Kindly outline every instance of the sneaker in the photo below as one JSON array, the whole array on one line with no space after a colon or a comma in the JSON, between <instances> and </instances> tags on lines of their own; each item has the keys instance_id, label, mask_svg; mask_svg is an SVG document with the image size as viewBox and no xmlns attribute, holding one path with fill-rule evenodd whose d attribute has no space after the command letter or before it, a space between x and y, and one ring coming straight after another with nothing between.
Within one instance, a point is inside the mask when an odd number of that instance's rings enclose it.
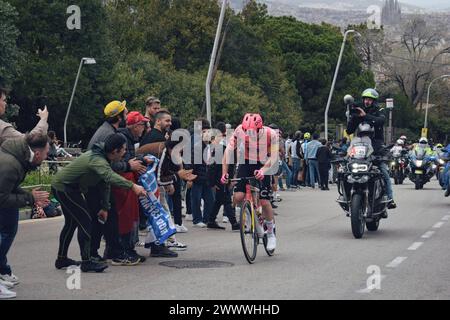
<instances>
[{"instance_id":1,"label":"sneaker","mask_svg":"<svg viewBox=\"0 0 450 320\"><path fill-rule=\"evenodd\" d=\"M450 195L450 188L447 188L447 189L444 195L445 197L449 197Z\"/></svg>"},{"instance_id":2,"label":"sneaker","mask_svg":"<svg viewBox=\"0 0 450 320\"><path fill-rule=\"evenodd\" d=\"M177 253L170 250L167 247L163 246L159 245L161 246L154 245L152 244L151 248L151 252L150 257L154 257L173 258L178 257L178 255Z\"/></svg>"},{"instance_id":3,"label":"sneaker","mask_svg":"<svg viewBox=\"0 0 450 320\"><path fill-rule=\"evenodd\" d=\"M193 224L193 227L198 228L205 228L208 226L205 224L206 223L200 222L196 224Z\"/></svg>"},{"instance_id":4,"label":"sneaker","mask_svg":"<svg viewBox=\"0 0 450 320\"><path fill-rule=\"evenodd\" d=\"M71 266L77 266L81 265L81 262L77 261L67 258L58 258L55 262L55 268L58 269L58 270L67 268Z\"/></svg>"},{"instance_id":5,"label":"sneaker","mask_svg":"<svg viewBox=\"0 0 450 320\"><path fill-rule=\"evenodd\" d=\"M272 251L276 249L276 236L274 234L270 235L268 233L267 238L267 244L266 248L268 251Z\"/></svg>"},{"instance_id":6,"label":"sneaker","mask_svg":"<svg viewBox=\"0 0 450 320\"><path fill-rule=\"evenodd\" d=\"M176 225L176 229L177 233L187 233L188 231L188 230L183 224L181 225Z\"/></svg>"},{"instance_id":7,"label":"sneaker","mask_svg":"<svg viewBox=\"0 0 450 320\"><path fill-rule=\"evenodd\" d=\"M225 230L226 228L221 226L216 223L218 222L212 222L214 223L209 223L207 224L207 228L210 229Z\"/></svg>"},{"instance_id":8,"label":"sneaker","mask_svg":"<svg viewBox=\"0 0 450 320\"><path fill-rule=\"evenodd\" d=\"M2 280L13 284L14 286L19 284L19 278L13 274L11 273L10 275L6 274L2 275L0 275L0 280Z\"/></svg>"},{"instance_id":9,"label":"sneaker","mask_svg":"<svg viewBox=\"0 0 450 320\"><path fill-rule=\"evenodd\" d=\"M128 254L124 254L112 260L112 265L115 266L134 266L140 263L140 259L136 256L126 255Z\"/></svg>"},{"instance_id":10,"label":"sneaker","mask_svg":"<svg viewBox=\"0 0 450 320\"><path fill-rule=\"evenodd\" d=\"M387 208L390 209L395 209L397 206L395 202L393 201L395 200L390 199L392 200L388 203Z\"/></svg>"},{"instance_id":11,"label":"sneaker","mask_svg":"<svg viewBox=\"0 0 450 320\"><path fill-rule=\"evenodd\" d=\"M180 242L175 240L175 241L168 240L167 243L167 247L172 249L176 251L183 251L187 250L187 245L184 244Z\"/></svg>"},{"instance_id":12,"label":"sneaker","mask_svg":"<svg viewBox=\"0 0 450 320\"><path fill-rule=\"evenodd\" d=\"M91 255L91 261L94 261L98 263L103 263L107 262L107 259L106 259L102 257L97 253L98 254Z\"/></svg>"},{"instance_id":13,"label":"sneaker","mask_svg":"<svg viewBox=\"0 0 450 320\"><path fill-rule=\"evenodd\" d=\"M271 205L273 209L274 209L278 208L277 204L276 206L272 201L271 204Z\"/></svg>"},{"instance_id":14,"label":"sneaker","mask_svg":"<svg viewBox=\"0 0 450 320\"><path fill-rule=\"evenodd\" d=\"M236 222L235 224L232 224L232 231L240 231L240 224Z\"/></svg>"},{"instance_id":15,"label":"sneaker","mask_svg":"<svg viewBox=\"0 0 450 320\"><path fill-rule=\"evenodd\" d=\"M0 280L0 286L3 286L9 289L11 289L15 286L14 285L13 283L8 281Z\"/></svg>"},{"instance_id":16,"label":"sneaker","mask_svg":"<svg viewBox=\"0 0 450 320\"><path fill-rule=\"evenodd\" d=\"M223 223L229 223L229 218L226 216L224 216L222 222Z\"/></svg>"},{"instance_id":17,"label":"sneaker","mask_svg":"<svg viewBox=\"0 0 450 320\"><path fill-rule=\"evenodd\" d=\"M7 288L4 286L0 285L0 299L9 299L16 298L17 294L15 292L11 291Z\"/></svg>"},{"instance_id":18,"label":"sneaker","mask_svg":"<svg viewBox=\"0 0 450 320\"><path fill-rule=\"evenodd\" d=\"M104 271L104 270L108 268L108 265L104 263L100 263L93 261L83 261L81 264L81 271L86 273L89 272L93 272L100 273Z\"/></svg>"}]
</instances>

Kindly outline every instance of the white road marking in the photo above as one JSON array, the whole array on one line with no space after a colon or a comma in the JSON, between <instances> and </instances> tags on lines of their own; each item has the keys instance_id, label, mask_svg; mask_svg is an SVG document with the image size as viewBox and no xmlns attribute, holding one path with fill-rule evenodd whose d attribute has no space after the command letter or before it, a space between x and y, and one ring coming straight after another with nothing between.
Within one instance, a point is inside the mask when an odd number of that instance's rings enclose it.
<instances>
[{"instance_id":1,"label":"white road marking","mask_svg":"<svg viewBox=\"0 0 450 320\"><path fill-rule=\"evenodd\" d=\"M436 231L430 231L426 232L423 236L422 234L422 238L431 238L431 236L433 236L435 232Z\"/></svg>"},{"instance_id":2,"label":"white road marking","mask_svg":"<svg viewBox=\"0 0 450 320\"><path fill-rule=\"evenodd\" d=\"M396 258L388 264L385 266L389 268L394 268L398 267L401 263L407 259L407 257L398 257Z\"/></svg>"},{"instance_id":3,"label":"white road marking","mask_svg":"<svg viewBox=\"0 0 450 320\"><path fill-rule=\"evenodd\" d=\"M419 247L423 245L423 242L416 242L412 244L408 249L408 250L413 251L417 250Z\"/></svg>"},{"instance_id":4,"label":"white road marking","mask_svg":"<svg viewBox=\"0 0 450 320\"><path fill-rule=\"evenodd\" d=\"M440 222L436 223L433 227L435 229L440 228L446 223L444 222Z\"/></svg>"},{"instance_id":5,"label":"white road marking","mask_svg":"<svg viewBox=\"0 0 450 320\"><path fill-rule=\"evenodd\" d=\"M445 215L447 216L444 216L441 220L445 221L449 221L450 219L450 215Z\"/></svg>"}]
</instances>

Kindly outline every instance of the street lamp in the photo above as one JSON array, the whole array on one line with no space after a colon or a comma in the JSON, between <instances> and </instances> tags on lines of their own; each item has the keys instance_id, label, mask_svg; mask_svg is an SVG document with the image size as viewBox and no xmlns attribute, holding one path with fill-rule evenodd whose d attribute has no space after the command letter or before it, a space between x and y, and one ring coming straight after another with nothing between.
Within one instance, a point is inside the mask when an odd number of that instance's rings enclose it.
<instances>
[{"instance_id":1,"label":"street lamp","mask_svg":"<svg viewBox=\"0 0 450 320\"><path fill-rule=\"evenodd\" d=\"M67 112L65 117L64 126L64 147L67 147L67 122L71 107L75 93L77 84L78 82L81 71L81 69L84 64L89 65L96 64L96 60L93 58L82 58L79 67L75 82L72 93Z\"/></svg>"},{"instance_id":2,"label":"street lamp","mask_svg":"<svg viewBox=\"0 0 450 320\"><path fill-rule=\"evenodd\" d=\"M427 100L425 114L424 127L426 130L428 122L428 117L429 99L430 91L431 85L432 85L434 81L444 78L450 77L450 74L446 74L448 75L443 75L432 80L429 85L428 87L427 96Z\"/></svg>"},{"instance_id":3,"label":"street lamp","mask_svg":"<svg viewBox=\"0 0 450 320\"><path fill-rule=\"evenodd\" d=\"M329 95L325 112L325 139L328 139L328 114L333 94L341 62L347 37L349 33L354 33L359 36L361 36L362 35L354 30L347 30L344 34L343 42L342 43L340 52L336 68L331 88Z\"/></svg>"},{"instance_id":4,"label":"street lamp","mask_svg":"<svg viewBox=\"0 0 450 320\"><path fill-rule=\"evenodd\" d=\"M206 102L207 118L210 123L212 119L211 114L211 85L213 72L217 53L220 36L223 24L226 9L226 5L228 0L223 0L217 29L212 53L206 83Z\"/></svg>"}]
</instances>

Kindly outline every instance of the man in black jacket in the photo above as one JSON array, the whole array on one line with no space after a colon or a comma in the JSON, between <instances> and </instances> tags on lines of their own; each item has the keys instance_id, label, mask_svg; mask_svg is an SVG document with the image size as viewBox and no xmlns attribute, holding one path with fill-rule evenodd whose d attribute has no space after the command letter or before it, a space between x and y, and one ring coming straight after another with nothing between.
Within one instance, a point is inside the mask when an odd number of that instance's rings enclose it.
<instances>
[{"instance_id":1,"label":"man in black jacket","mask_svg":"<svg viewBox=\"0 0 450 320\"><path fill-rule=\"evenodd\" d=\"M208 228L225 229L217 224L216 219L218 213L223 204L224 210L224 216L228 217L230 223L233 231L239 230L240 226L236 219L235 209L232 206L232 196L230 187L221 183L222 171L222 158L224 153L226 148L226 144L225 140L226 134L226 124L220 121L216 126L218 132L212 145L213 150L211 155L216 162L212 165L212 169L214 180L215 202L211 213L209 217ZM228 173L230 177L234 177L234 166L229 164ZM220 153L222 157L218 157Z\"/></svg>"},{"instance_id":2,"label":"man in black jacket","mask_svg":"<svg viewBox=\"0 0 450 320\"><path fill-rule=\"evenodd\" d=\"M319 181L321 190L329 190L328 184L329 176L329 171L331 168L331 164L332 154L329 145L327 144L327 140L323 139L320 141L323 145L318 149L317 154L317 158L319 166L319 171L320 177Z\"/></svg>"},{"instance_id":3,"label":"man in black jacket","mask_svg":"<svg viewBox=\"0 0 450 320\"><path fill-rule=\"evenodd\" d=\"M377 91L373 89L366 89L362 94L363 103L362 107L354 107L355 112L352 115L348 124L347 129L347 134L353 134L362 122L366 122L372 125L375 131L374 136L372 139L372 146L374 149L374 154L383 155L384 135L384 125L386 118L383 110L379 108L377 102L379 95ZM393 199L393 192L387 164L383 162L380 165L380 169L383 175L386 185L387 195L390 201L388 205L388 209L392 209L396 208L396 204Z\"/></svg>"},{"instance_id":4,"label":"man in black jacket","mask_svg":"<svg viewBox=\"0 0 450 320\"><path fill-rule=\"evenodd\" d=\"M209 217L211 214L214 203L214 198L211 167L211 163L209 161L211 158L211 151L209 143L209 132L211 128L210 123L205 119L201 119L196 122L202 125L194 131L191 158L191 164L185 167L193 169L193 174L197 176L193 183L191 191L191 206L193 218L193 227L205 228L209 222ZM204 202L203 214L201 210L201 202L202 198ZM218 226L219 229L223 227Z\"/></svg>"}]
</instances>

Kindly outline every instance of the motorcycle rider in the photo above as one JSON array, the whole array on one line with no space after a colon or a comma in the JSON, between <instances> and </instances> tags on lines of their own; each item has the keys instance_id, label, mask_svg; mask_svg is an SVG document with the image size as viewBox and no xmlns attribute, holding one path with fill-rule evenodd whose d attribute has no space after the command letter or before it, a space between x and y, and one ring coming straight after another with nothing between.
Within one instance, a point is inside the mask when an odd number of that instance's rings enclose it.
<instances>
[{"instance_id":1,"label":"motorcycle rider","mask_svg":"<svg viewBox=\"0 0 450 320\"><path fill-rule=\"evenodd\" d=\"M394 157L400 157L404 148L404 141L402 139L398 139L396 142L396 144L392 147L390 151Z\"/></svg>"},{"instance_id":2,"label":"motorcycle rider","mask_svg":"<svg viewBox=\"0 0 450 320\"><path fill-rule=\"evenodd\" d=\"M371 124L374 128L375 133L372 139L372 147L373 145L375 155L384 155L383 145L384 143L384 125L386 118L383 109L380 109L377 102L379 98L378 92L375 89L369 88L362 92L362 107L355 106L347 126L347 134L353 134L361 123L364 122ZM388 209L395 209L397 206L393 198L393 191L388 166L385 162L382 162L379 167L381 171L386 184L386 190L388 198L390 201L387 206Z\"/></svg>"},{"instance_id":3,"label":"motorcycle rider","mask_svg":"<svg viewBox=\"0 0 450 320\"><path fill-rule=\"evenodd\" d=\"M413 151L413 152L417 153L417 151L422 150L424 151L426 156L432 156L434 155L433 151L429 145L428 143L428 139L424 137L423 137L419 139L419 143L414 146Z\"/></svg>"}]
</instances>

